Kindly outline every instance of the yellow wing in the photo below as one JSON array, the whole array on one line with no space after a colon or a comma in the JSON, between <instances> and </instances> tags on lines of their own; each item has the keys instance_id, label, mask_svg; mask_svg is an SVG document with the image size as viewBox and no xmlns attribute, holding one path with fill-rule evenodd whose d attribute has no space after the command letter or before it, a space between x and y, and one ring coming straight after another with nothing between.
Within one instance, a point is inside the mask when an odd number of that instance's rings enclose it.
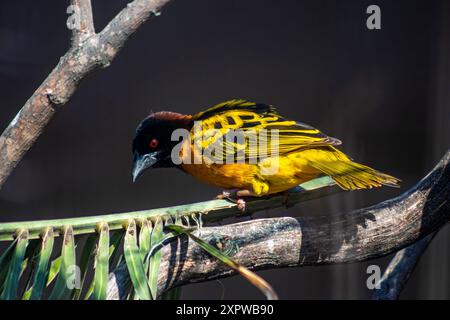
<instances>
[{"instance_id":1,"label":"yellow wing","mask_svg":"<svg viewBox=\"0 0 450 320\"><path fill-rule=\"evenodd\" d=\"M241 100L231 100L219 104L193 116L196 122L191 132L192 144L195 148L201 149L205 158L217 163L228 161L256 162L260 159L276 155L284 155L302 148L340 144L339 140L327 136L311 126L299 122L284 119L273 106Z\"/></svg>"}]
</instances>

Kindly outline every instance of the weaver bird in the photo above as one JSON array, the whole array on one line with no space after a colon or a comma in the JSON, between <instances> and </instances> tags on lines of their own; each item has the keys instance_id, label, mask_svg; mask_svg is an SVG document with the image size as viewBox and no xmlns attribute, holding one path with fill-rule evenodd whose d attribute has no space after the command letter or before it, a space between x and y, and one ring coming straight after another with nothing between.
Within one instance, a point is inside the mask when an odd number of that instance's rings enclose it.
<instances>
[{"instance_id":1,"label":"weaver bird","mask_svg":"<svg viewBox=\"0 0 450 320\"><path fill-rule=\"evenodd\" d=\"M193 115L187 115L171 112L157 112L151 114L139 124L133 143L134 164L132 172L134 182L147 168L176 167L202 181L226 189L219 197L229 197L264 196L289 190L304 182L322 175L330 176L343 190L363 189L383 186L398 186L399 179L355 162L335 147L341 142L304 123L286 119L279 114L273 106L241 100L230 100ZM172 134L177 128L188 135L180 143L178 134L173 140ZM244 139L236 139L236 134L229 139L229 132L243 132ZM259 138L256 144L254 137Z\"/></svg>"}]
</instances>

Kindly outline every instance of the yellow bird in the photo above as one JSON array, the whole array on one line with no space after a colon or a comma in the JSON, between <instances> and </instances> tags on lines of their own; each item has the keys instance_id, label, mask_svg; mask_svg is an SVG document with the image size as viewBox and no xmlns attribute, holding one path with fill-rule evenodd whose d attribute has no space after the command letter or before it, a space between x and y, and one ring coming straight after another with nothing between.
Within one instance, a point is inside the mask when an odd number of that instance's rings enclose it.
<instances>
[{"instance_id":1,"label":"yellow bird","mask_svg":"<svg viewBox=\"0 0 450 320\"><path fill-rule=\"evenodd\" d=\"M323 175L330 176L343 190L365 189L384 185L396 187L401 180L354 161L335 147L341 143L338 139L330 137L309 125L282 117L273 106L242 100L230 100L193 115L187 115L171 112L160 112L152 113L139 124L133 141L134 165L132 174L135 181L147 168L166 167L176 167L202 181L225 189L223 196L228 197L263 196L286 191L302 183ZM184 135L185 139L179 140Z\"/></svg>"}]
</instances>

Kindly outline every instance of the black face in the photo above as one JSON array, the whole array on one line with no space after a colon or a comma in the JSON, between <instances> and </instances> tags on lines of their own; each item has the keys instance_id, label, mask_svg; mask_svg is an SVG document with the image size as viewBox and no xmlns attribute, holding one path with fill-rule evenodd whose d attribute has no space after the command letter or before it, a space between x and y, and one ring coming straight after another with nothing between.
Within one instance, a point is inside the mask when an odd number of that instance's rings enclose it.
<instances>
[{"instance_id":1,"label":"black face","mask_svg":"<svg viewBox=\"0 0 450 320\"><path fill-rule=\"evenodd\" d=\"M171 141L172 132L177 129L183 127L183 122L176 119L163 119L159 118L157 113L145 119L138 127L136 131L136 135L133 141L133 145L132 149L133 155L133 168L132 172L133 180L134 182L147 168L175 167L171 159L171 153L173 148L179 141Z\"/></svg>"}]
</instances>

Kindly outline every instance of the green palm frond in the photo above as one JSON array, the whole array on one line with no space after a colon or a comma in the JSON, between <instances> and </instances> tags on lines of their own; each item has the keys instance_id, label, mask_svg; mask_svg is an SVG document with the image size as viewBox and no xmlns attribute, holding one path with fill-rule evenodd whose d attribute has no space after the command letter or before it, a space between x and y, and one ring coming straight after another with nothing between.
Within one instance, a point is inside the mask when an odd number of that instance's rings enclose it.
<instances>
[{"instance_id":1,"label":"green palm frond","mask_svg":"<svg viewBox=\"0 0 450 320\"><path fill-rule=\"evenodd\" d=\"M37 266L34 272L34 278L32 286L29 290L27 290L23 298L25 299L36 300L40 299L43 291L45 287L48 274L48 268L53 247L54 241L53 228L47 228L44 233L42 237L41 245L39 254L39 258Z\"/></svg>"},{"instance_id":2,"label":"green palm frond","mask_svg":"<svg viewBox=\"0 0 450 320\"><path fill-rule=\"evenodd\" d=\"M211 222L242 214L234 203L224 200L215 200L167 208L77 218L0 223L0 242L8 242L6 249L0 252L0 299L106 299L107 293L108 275L120 264L125 263L128 269L132 285L128 294L128 298L141 299L155 299L160 296L164 299L178 299L182 288L174 288L167 292L158 293L158 279L161 260L161 248L180 234L186 234L214 257L226 263L240 272L271 299L275 297L269 286L261 279L200 238L192 234L187 227L194 225L201 227L202 221ZM292 193L288 200L292 204L316 198L341 191L329 177L322 177L300 185L299 192ZM247 202L247 213L285 206L285 198L282 194L267 198L259 198ZM61 248L60 254L54 250Z\"/></svg>"},{"instance_id":3,"label":"green palm frond","mask_svg":"<svg viewBox=\"0 0 450 320\"><path fill-rule=\"evenodd\" d=\"M150 300L151 298L149 286L144 268L143 261L141 257L137 243L137 230L135 221L132 218L129 222L125 236L124 245L124 254L131 280L136 293L137 298L144 300Z\"/></svg>"},{"instance_id":4,"label":"green palm frond","mask_svg":"<svg viewBox=\"0 0 450 320\"><path fill-rule=\"evenodd\" d=\"M10 300L16 298L17 294L19 279L22 272L22 263L24 259L27 246L28 246L28 230L21 230L18 234L17 238L17 242L15 246L13 254L10 261L8 271L3 288L1 299Z\"/></svg>"},{"instance_id":5,"label":"green palm frond","mask_svg":"<svg viewBox=\"0 0 450 320\"><path fill-rule=\"evenodd\" d=\"M49 297L50 300L66 300L70 298L75 286L74 280L76 280L76 265L75 243L72 226L64 227L64 234L62 246L61 259L59 271L56 280L53 290Z\"/></svg>"},{"instance_id":6,"label":"green palm frond","mask_svg":"<svg viewBox=\"0 0 450 320\"><path fill-rule=\"evenodd\" d=\"M81 297L82 289L85 283L88 271L88 267L94 260L96 244L98 240L98 234L91 234L88 235L84 245L79 265L80 269L80 283L79 287L75 289L74 295L74 299L78 300ZM91 286L89 291L93 291L94 282L92 282Z\"/></svg>"},{"instance_id":7,"label":"green palm frond","mask_svg":"<svg viewBox=\"0 0 450 320\"><path fill-rule=\"evenodd\" d=\"M109 233L108 224L104 223L99 227L99 234L100 234L97 247L95 261L94 286L94 294L93 298L97 300L103 300L106 298L107 290L107 285L109 270Z\"/></svg>"},{"instance_id":8,"label":"green palm frond","mask_svg":"<svg viewBox=\"0 0 450 320\"><path fill-rule=\"evenodd\" d=\"M148 263L149 271L149 277L148 281L152 297L157 298L157 287L158 283L157 283L159 271L159 268L161 260L161 252L159 249L156 253L151 256ZM163 228L163 223L159 218L156 222L151 235L151 243L156 244L161 241L164 237Z\"/></svg>"},{"instance_id":9,"label":"green palm frond","mask_svg":"<svg viewBox=\"0 0 450 320\"><path fill-rule=\"evenodd\" d=\"M202 248L210 254L230 267L240 274L252 284L256 287L261 290L268 300L278 300L278 296L270 285L263 279L253 272L241 265L224 253L218 249L207 242L196 236L192 234L193 230L179 225L172 225L167 227L173 231L180 234L184 234L190 237L194 241Z\"/></svg>"}]
</instances>

